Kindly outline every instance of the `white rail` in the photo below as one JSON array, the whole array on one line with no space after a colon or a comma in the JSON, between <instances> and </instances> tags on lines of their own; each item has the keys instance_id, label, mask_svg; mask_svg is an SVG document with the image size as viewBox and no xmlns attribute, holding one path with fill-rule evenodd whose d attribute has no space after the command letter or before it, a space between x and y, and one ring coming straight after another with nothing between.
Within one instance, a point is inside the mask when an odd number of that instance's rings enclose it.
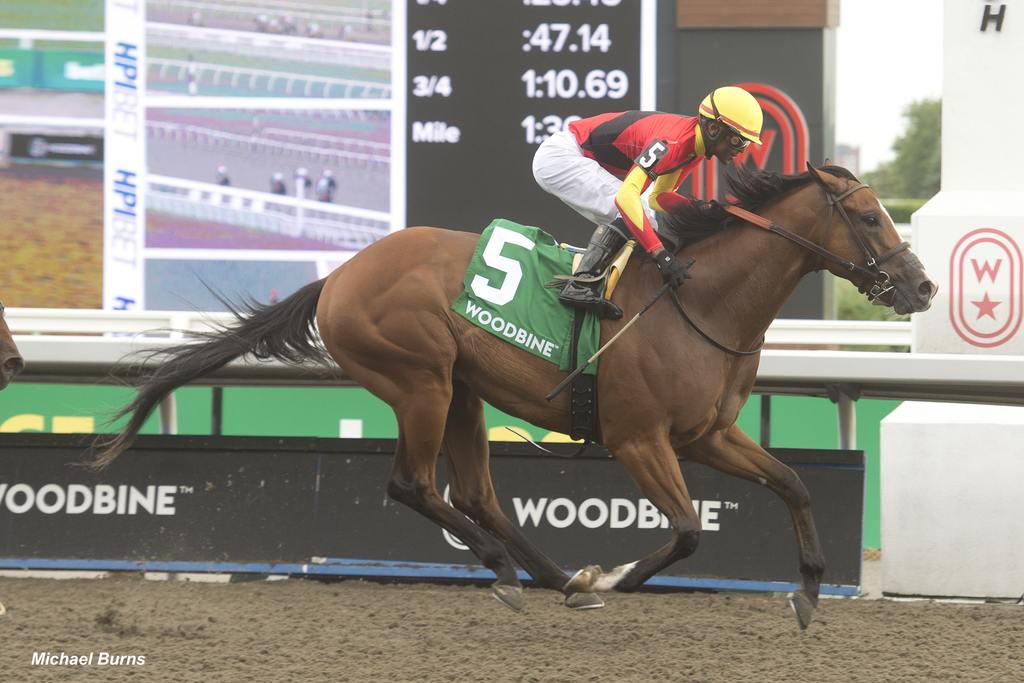
<instances>
[{"instance_id":1,"label":"white rail","mask_svg":"<svg viewBox=\"0 0 1024 683\"><path fill-rule=\"evenodd\" d=\"M15 39L20 41L23 47L30 48L34 41L86 42L104 43L106 33L100 32L53 30L19 29L12 29L0 28L0 39Z\"/></svg>"},{"instance_id":2,"label":"white rail","mask_svg":"<svg viewBox=\"0 0 1024 683\"><path fill-rule=\"evenodd\" d=\"M6 319L13 333L17 335L29 335L130 333L151 336L166 336L166 329L201 331L233 320L231 314L215 312L147 311L113 311L86 309L7 308ZM773 345L798 346L805 348L819 348L823 346L909 346L911 342L911 324L902 322L844 321L781 319L774 322L768 332L766 343Z\"/></svg>"},{"instance_id":3,"label":"white rail","mask_svg":"<svg viewBox=\"0 0 1024 683\"><path fill-rule=\"evenodd\" d=\"M183 331L207 331L234 319L229 313L205 313L166 311L115 311L92 309L12 308L7 308L5 318L14 335L99 335L110 334L119 335L168 336L168 330Z\"/></svg>"},{"instance_id":4,"label":"white rail","mask_svg":"<svg viewBox=\"0 0 1024 683\"><path fill-rule=\"evenodd\" d=\"M147 175L147 204L150 210L159 211L191 219L243 226L271 233L311 239L343 250L358 250L387 235L390 229L390 213L309 200L159 175Z\"/></svg>"},{"instance_id":5,"label":"white rail","mask_svg":"<svg viewBox=\"0 0 1024 683\"><path fill-rule=\"evenodd\" d=\"M260 91L273 92L276 84L283 82L287 96L312 96L316 83L323 86L321 96L325 98L335 97L346 98L360 97L371 98L389 98L391 93L390 83L383 83L294 73L162 58L149 58L149 66L159 68L158 76L161 81L176 80L189 86L189 69L194 69L197 84L204 82L204 74L211 74L212 86L219 87L225 80L234 89L244 86L250 91ZM152 87L157 90L161 85L157 82ZM173 75L168 75L168 70L173 70Z\"/></svg>"},{"instance_id":6,"label":"white rail","mask_svg":"<svg viewBox=\"0 0 1024 683\"><path fill-rule=\"evenodd\" d=\"M163 40L170 46L189 44L208 50L224 50L239 46L243 49L258 50L258 54L298 61L321 63L334 61L340 66L354 66L386 70L390 67L391 47L387 45L320 38L312 38L290 35L201 27L167 23L147 22L147 33L154 45Z\"/></svg>"},{"instance_id":7,"label":"white rail","mask_svg":"<svg viewBox=\"0 0 1024 683\"><path fill-rule=\"evenodd\" d=\"M297 144L298 149L303 151L320 148L327 146L340 149L342 152L351 153L361 149L365 155L376 155L375 160L386 162L390 161L391 143L385 142L369 141L342 135L329 135L313 133L308 131L273 127L262 128L263 135L270 137L278 137L305 142L316 141L319 145L315 147L307 144Z\"/></svg>"},{"instance_id":8,"label":"white rail","mask_svg":"<svg viewBox=\"0 0 1024 683\"><path fill-rule=\"evenodd\" d=\"M178 8L188 8L223 14L256 16L260 14L267 14L283 12L291 14L296 18L309 20L342 22L368 27L388 28L390 24L390 17L372 16L368 17L365 10L353 7L349 8L340 7L334 8L317 4L288 2L280 0L251 2L247 6L212 2L208 0L179 0L175 3Z\"/></svg>"},{"instance_id":9,"label":"white rail","mask_svg":"<svg viewBox=\"0 0 1024 683\"><path fill-rule=\"evenodd\" d=\"M90 132L103 132L106 122L104 118L88 118L53 116L43 116L32 114L0 114L0 125L11 126L10 132L24 132L29 133L50 128L60 128L69 135L72 129L79 129ZM102 93L97 95L102 98Z\"/></svg>"},{"instance_id":10,"label":"white rail","mask_svg":"<svg viewBox=\"0 0 1024 683\"><path fill-rule=\"evenodd\" d=\"M328 162L338 166L373 165L376 169L390 166L390 144L360 140L352 137L311 134L274 127L263 129L260 134L244 135L196 125L164 121L147 121L147 134L160 138L219 147L228 145L243 150L296 155L310 161ZM317 140L317 145L303 144ZM286 138L281 141L272 136ZM289 138L300 142L289 142Z\"/></svg>"},{"instance_id":11,"label":"white rail","mask_svg":"<svg viewBox=\"0 0 1024 683\"><path fill-rule=\"evenodd\" d=\"M198 201L214 201L255 208L260 211L269 210L264 204L281 205L310 212L362 218L371 221L390 222L390 214L386 212L362 208L308 200L303 200L285 195L280 195L160 175L151 174L146 176L149 184L173 189Z\"/></svg>"},{"instance_id":12,"label":"white rail","mask_svg":"<svg viewBox=\"0 0 1024 683\"><path fill-rule=\"evenodd\" d=\"M783 394L828 397L837 403L840 448L855 448L855 401L861 397L1024 405L1024 358L1013 356L974 356L941 354L887 353L767 349L762 352L754 392L764 394ZM142 312L9 308L6 317L27 365L18 382L95 383L132 371L119 362L130 354L180 343L179 335L168 330L205 330L232 320L225 314L174 312ZM776 321L768 337L813 347L831 345L838 339L845 343L909 345L909 327L903 323L869 323L860 332L852 332L855 325L844 321L785 321ZM349 383L343 372L335 368L287 366L281 363L242 359L227 366L198 382L209 385L299 386ZM173 407L169 404L162 412L164 431L173 432ZM145 363L145 354L135 357Z\"/></svg>"},{"instance_id":13,"label":"white rail","mask_svg":"<svg viewBox=\"0 0 1024 683\"><path fill-rule=\"evenodd\" d=\"M806 348L828 346L911 346L912 326L910 322L889 322L867 321L779 319L773 322L766 335L766 345L795 346Z\"/></svg>"}]
</instances>

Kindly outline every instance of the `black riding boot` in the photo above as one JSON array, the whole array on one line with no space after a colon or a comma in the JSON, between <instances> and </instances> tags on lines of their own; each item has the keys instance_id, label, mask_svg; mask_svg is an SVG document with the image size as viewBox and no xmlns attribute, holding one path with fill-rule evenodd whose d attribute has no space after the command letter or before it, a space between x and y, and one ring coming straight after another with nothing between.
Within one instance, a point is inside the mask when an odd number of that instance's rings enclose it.
<instances>
[{"instance_id":1,"label":"black riding boot","mask_svg":"<svg viewBox=\"0 0 1024 683\"><path fill-rule=\"evenodd\" d=\"M618 231L606 225L601 225L594 233L574 275L581 276L595 276L601 274L608 266L611 260L627 240ZM622 317L621 308L597 294L602 282L600 280L592 282L569 281L559 296L559 301L565 305L593 311L601 318L618 319Z\"/></svg>"}]
</instances>

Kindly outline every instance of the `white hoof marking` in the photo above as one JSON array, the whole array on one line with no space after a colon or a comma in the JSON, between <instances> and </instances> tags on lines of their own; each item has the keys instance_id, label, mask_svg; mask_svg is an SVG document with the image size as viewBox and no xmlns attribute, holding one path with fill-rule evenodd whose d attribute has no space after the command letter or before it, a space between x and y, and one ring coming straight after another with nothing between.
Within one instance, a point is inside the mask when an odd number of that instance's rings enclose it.
<instances>
[{"instance_id":1,"label":"white hoof marking","mask_svg":"<svg viewBox=\"0 0 1024 683\"><path fill-rule=\"evenodd\" d=\"M632 562L627 564L619 566L609 572L603 574L594 582L593 590L599 592L613 590L624 577L636 566L637 562Z\"/></svg>"}]
</instances>

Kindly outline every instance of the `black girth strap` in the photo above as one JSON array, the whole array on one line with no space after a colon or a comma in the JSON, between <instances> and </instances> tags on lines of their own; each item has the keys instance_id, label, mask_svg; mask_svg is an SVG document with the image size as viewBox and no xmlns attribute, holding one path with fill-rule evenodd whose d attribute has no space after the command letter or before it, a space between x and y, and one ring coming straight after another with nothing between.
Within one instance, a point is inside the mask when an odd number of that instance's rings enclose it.
<instances>
[{"instance_id":1,"label":"black girth strap","mask_svg":"<svg viewBox=\"0 0 1024 683\"><path fill-rule=\"evenodd\" d=\"M574 439L582 439L588 442L594 442L597 438L598 411L596 375L581 373L570 382L570 436ZM569 367L574 368L578 367L578 344L586 312L581 309L575 309L575 315L572 329L570 359Z\"/></svg>"}]
</instances>

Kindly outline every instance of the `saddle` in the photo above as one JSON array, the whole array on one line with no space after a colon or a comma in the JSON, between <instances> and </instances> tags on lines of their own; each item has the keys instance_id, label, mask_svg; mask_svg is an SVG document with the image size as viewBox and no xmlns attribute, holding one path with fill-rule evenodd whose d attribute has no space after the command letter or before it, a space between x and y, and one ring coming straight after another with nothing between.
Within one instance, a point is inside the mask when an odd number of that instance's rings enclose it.
<instances>
[{"instance_id":1,"label":"saddle","mask_svg":"<svg viewBox=\"0 0 1024 683\"><path fill-rule=\"evenodd\" d=\"M503 219L495 219L482 233L463 280L463 291L451 306L453 311L478 327L523 351L555 364L564 372L571 372L595 354L600 344L600 320L594 313L564 306L559 301L559 294L575 269L574 258L586 250L561 246L546 232L534 226L525 226ZM597 437L596 377L598 369L595 361L575 377L571 393L571 437L594 441ZM586 276L591 283L606 278L605 297L614 289L635 245L628 241L611 260L611 264L598 276Z\"/></svg>"}]
</instances>

